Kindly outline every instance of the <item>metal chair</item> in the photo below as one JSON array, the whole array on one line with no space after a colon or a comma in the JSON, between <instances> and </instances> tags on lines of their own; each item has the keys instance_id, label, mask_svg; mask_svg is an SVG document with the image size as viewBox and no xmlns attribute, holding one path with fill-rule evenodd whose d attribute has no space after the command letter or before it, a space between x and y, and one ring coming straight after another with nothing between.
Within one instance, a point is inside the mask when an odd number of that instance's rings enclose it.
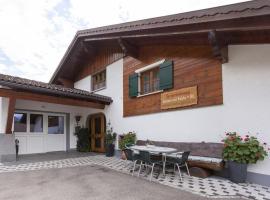
<instances>
[{"instance_id":1,"label":"metal chair","mask_svg":"<svg viewBox=\"0 0 270 200\"><path fill-rule=\"evenodd\" d=\"M172 157L168 156L166 162L170 164L173 164L174 166L174 172L175 170L175 166L177 166L179 174L181 180L182 182L182 176L180 168L182 167L186 167L187 172L190 177L189 169L187 164L188 158L190 154L190 151L186 151L182 153Z\"/></svg>"},{"instance_id":2,"label":"metal chair","mask_svg":"<svg viewBox=\"0 0 270 200\"><path fill-rule=\"evenodd\" d=\"M143 164L146 167L151 167L150 181L152 180L153 172L155 165L161 165L162 162L160 161L154 160L151 158L151 154L147 151L139 151L139 156L140 166L138 174L138 178L139 177L141 170Z\"/></svg>"},{"instance_id":3,"label":"metal chair","mask_svg":"<svg viewBox=\"0 0 270 200\"><path fill-rule=\"evenodd\" d=\"M127 148L123 150L125 151L124 152L126 156L126 161L128 160L133 162L132 177L134 173L134 172L137 162L139 159L140 158L138 154L134 154L134 153L131 149Z\"/></svg>"}]
</instances>

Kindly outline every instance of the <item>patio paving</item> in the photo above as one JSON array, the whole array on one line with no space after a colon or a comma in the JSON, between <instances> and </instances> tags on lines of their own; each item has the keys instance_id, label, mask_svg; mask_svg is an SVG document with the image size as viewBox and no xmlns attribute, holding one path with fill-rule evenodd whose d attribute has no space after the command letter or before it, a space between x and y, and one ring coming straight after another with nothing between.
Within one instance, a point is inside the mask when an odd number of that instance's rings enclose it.
<instances>
[{"instance_id":1,"label":"patio paving","mask_svg":"<svg viewBox=\"0 0 270 200\"><path fill-rule=\"evenodd\" d=\"M161 175L157 178L153 178L154 184L159 183L170 187L178 189L180 191L187 191L193 194L198 195L202 197L215 198L236 198L243 197L251 199L266 200L270 200L270 188L254 184L234 184L228 180L216 177L211 177L204 179L199 178L195 177L190 177L184 174L183 181L180 180L178 174L171 173L164 176ZM130 171L132 167L132 163L124 161L114 157L109 158L102 155L91 155L83 154L87 156L79 157L72 157L64 159L54 160L47 160L39 162L31 162L21 163L10 165L0 165L0 177L9 172L28 171L45 169L60 168L65 168L83 166L92 166L96 165L104 167L109 168L122 173L131 175ZM142 174L140 179L149 179L148 175L143 169ZM157 177L157 173L155 172L153 177ZM134 179L138 179L137 176L131 178ZM151 182L147 181L147 183L152 184Z\"/></svg>"},{"instance_id":2,"label":"patio paving","mask_svg":"<svg viewBox=\"0 0 270 200\"><path fill-rule=\"evenodd\" d=\"M7 200L39 200L43 199L58 200L84 200L86 199L97 200L162 200L166 199L171 200L177 200L181 199L190 200L206 200L207 198L203 197L187 192L179 190L156 183L151 183L143 179L138 178L134 178L128 175L97 165L91 165L87 166L80 166L68 168L55 169L20 172L4 173L0 174L0 182L2 183L0 189L0 199Z\"/></svg>"}]
</instances>

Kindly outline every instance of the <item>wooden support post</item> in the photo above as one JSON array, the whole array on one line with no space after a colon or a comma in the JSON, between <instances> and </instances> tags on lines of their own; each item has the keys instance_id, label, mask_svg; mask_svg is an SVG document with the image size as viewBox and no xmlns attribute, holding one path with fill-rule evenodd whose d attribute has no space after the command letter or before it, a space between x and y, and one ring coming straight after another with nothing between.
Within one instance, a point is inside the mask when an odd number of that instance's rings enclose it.
<instances>
[{"instance_id":1,"label":"wooden support post","mask_svg":"<svg viewBox=\"0 0 270 200\"><path fill-rule=\"evenodd\" d=\"M8 111L7 115L6 130L6 134L10 134L12 133L12 129L13 119L15 108L16 100L17 99L13 97L9 97Z\"/></svg>"},{"instance_id":2,"label":"wooden support post","mask_svg":"<svg viewBox=\"0 0 270 200\"><path fill-rule=\"evenodd\" d=\"M228 61L228 46L223 43L225 42L221 41L220 40L220 36L219 38L215 30L213 30L208 33L208 39L210 44L211 44L214 57L215 57L220 60L221 60L222 63L227 63Z\"/></svg>"}]
</instances>

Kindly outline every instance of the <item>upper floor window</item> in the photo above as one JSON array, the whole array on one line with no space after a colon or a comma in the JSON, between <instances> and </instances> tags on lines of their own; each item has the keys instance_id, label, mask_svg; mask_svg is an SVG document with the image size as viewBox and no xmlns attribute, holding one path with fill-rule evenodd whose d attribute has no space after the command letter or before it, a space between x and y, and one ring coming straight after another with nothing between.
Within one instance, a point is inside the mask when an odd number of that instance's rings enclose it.
<instances>
[{"instance_id":1,"label":"upper floor window","mask_svg":"<svg viewBox=\"0 0 270 200\"><path fill-rule=\"evenodd\" d=\"M159 90L159 67L157 67L150 70L146 71L142 73L141 74L140 80L141 90L141 95L151 93Z\"/></svg>"},{"instance_id":2,"label":"upper floor window","mask_svg":"<svg viewBox=\"0 0 270 200\"><path fill-rule=\"evenodd\" d=\"M104 70L92 76L92 91L98 90L106 87L106 70Z\"/></svg>"},{"instance_id":3,"label":"upper floor window","mask_svg":"<svg viewBox=\"0 0 270 200\"><path fill-rule=\"evenodd\" d=\"M128 79L129 89L129 97L133 98L134 97L138 97L150 94L152 94L173 88L173 63L171 60L167 60L163 59L163 60L156 62L142 68L137 69L134 73L129 75L129 81Z\"/></svg>"}]
</instances>

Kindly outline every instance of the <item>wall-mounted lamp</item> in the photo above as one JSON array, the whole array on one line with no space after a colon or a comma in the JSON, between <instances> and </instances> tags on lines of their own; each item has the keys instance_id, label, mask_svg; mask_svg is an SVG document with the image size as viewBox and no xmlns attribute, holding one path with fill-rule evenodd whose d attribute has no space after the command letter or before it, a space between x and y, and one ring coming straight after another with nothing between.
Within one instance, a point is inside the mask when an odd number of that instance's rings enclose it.
<instances>
[{"instance_id":1,"label":"wall-mounted lamp","mask_svg":"<svg viewBox=\"0 0 270 200\"><path fill-rule=\"evenodd\" d=\"M76 119L77 126L79 126L79 123L81 119L81 117L82 116L79 115L75 116L75 121Z\"/></svg>"}]
</instances>

